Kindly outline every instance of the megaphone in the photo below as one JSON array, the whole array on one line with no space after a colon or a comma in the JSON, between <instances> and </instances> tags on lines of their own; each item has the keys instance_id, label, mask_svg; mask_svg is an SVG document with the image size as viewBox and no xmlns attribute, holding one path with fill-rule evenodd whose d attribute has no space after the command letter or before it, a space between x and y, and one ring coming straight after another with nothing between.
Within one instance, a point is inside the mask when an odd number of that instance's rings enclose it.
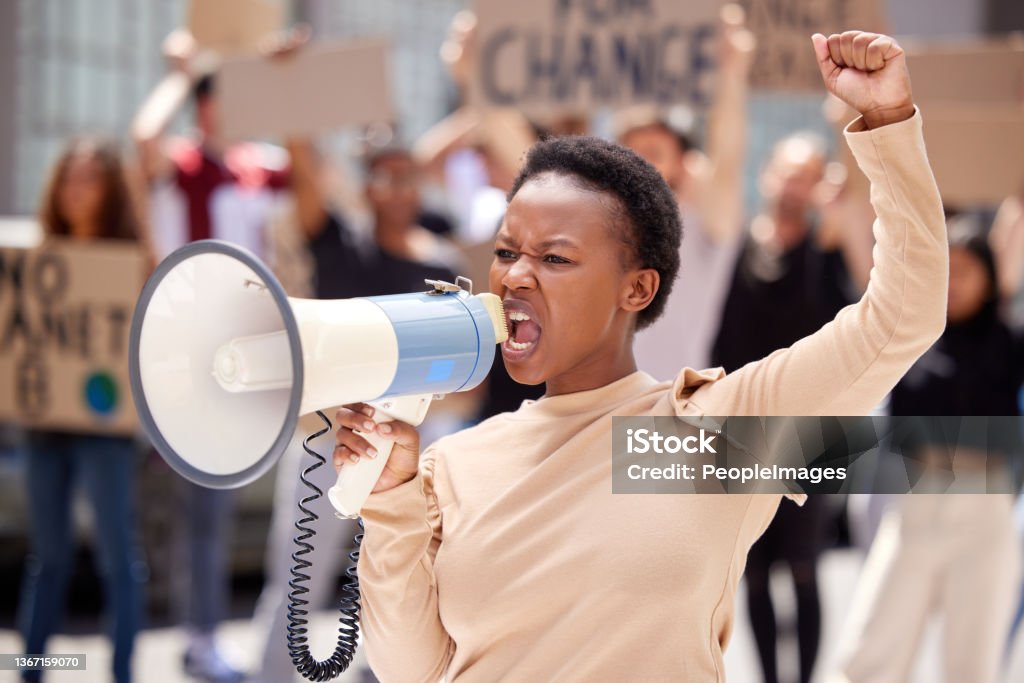
<instances>
[{"instance_id":1,"label":"megaphone","mask_svg":"<svg viewBox=\"0 0 1024 683\"><path fill-rule=\"evenodd\" d=\"M142 427L164 459L180 474L199 485L216 488L239 487L261 476L277 461L291 441L299 416L328 406L367 401L376 407L375 421L394 419L420 424L433 397L476 387L489 373L497 345L508 337L501 300L493 294L472 295L470 282L461 277L456 283L428 281L428 292L336 300L290 299L267 266L247 250L219 240L203 240L179 248L160 263L143 288L131 323L129 364L132 393ZM379 451L377 457L345 465L327 497L341 516L356 517L385 466L392 444L374 432L362 435Z\"/></svg>"}]
</instances>

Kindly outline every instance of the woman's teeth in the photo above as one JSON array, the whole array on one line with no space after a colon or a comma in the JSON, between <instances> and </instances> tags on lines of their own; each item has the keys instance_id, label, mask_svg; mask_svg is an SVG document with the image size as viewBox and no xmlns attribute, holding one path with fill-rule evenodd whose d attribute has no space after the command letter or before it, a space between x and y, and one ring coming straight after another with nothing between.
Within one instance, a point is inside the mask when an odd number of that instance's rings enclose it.
<instances>
[{"instance_id":1,"label":"woman's teeth","mask_svg":"<svg viewBox=\"0 0 1024 683\"><path fill-rule=\"evenodd\" d=\"M519 310L509 310L508 315L510 334L506 343L508 349L515 351L525 351L536 345L540 332L539 327L526 312Z\"/></svg>"}]
</instances>

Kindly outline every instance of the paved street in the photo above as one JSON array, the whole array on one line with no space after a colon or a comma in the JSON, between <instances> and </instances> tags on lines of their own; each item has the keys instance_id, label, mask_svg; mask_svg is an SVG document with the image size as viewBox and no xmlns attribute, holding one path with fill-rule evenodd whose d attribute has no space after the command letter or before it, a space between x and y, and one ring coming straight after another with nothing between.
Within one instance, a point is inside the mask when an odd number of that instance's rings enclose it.
<instances>
[{"instance_id":1,"label":"paved street","mask_svg":"<svg viewBox=\"0 0 1024 683\"><path fill-rule=\"evenodd\" d=\"M858 554L849 550L831 552L822 563L823 607L824 613L822 647L818 678L833 662L841 622L848 609L860 562ZM139 639L136 669L141 683L190 683L180 669L182 634L177 628L146 630ZM106 673L109 661L109 648L102 636L55 637L51 651L62 653L87 652L89 659L87 671L53 673L48 683L107 683ZM756 653L746 617L745 601L741 590L737 612L738 622L733 640L726 655L726 670L731 683L755 683L759 680ZM939 666L941 647L939 630L934 624L926 636L924 649L911 683L938 683L942 680ZM237 620L226 623L221 636L237 653L242 664L251 662L254 656L254 637L248 621ZM333 614L323 613L314 622L313 652L326 653L333 647L336 619ZM773 578L773 592L777 598L777 612L783 620L793 614L792 594L784 574ZM1004 683L1024 681L1024 636L1017 641L1014 659L1004 678ZM780 662L789 672L796 671L796 645L788 641L781 646ZM365 664L360 656L354 669L338 680L342 683L363 683L368 680L360 670ZM0 652L17 652L18 644L15 633L0 630ZM0 671L0 683L15 680L14 674Z\"/></svg>"}]
</instances>

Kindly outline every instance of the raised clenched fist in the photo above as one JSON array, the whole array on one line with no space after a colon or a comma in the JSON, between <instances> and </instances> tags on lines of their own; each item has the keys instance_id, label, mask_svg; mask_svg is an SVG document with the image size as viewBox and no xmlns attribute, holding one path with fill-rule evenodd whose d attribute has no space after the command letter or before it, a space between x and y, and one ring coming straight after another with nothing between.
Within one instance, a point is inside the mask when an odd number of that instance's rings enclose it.
<instances>
[{"instance_id":1,"label":"raised clenched fist","mask_svg":"<svg viewBox=\"0 0 1024 683\"><path fill-rule=\"evenodd\" d=\"M861 114L867 127L874 128L911 118L914 110L909 73L903 49L890 36L860 31L849 31L827 37L819 33L812 36L816 57L827 89Z\"/></svg>"}]
</instances>

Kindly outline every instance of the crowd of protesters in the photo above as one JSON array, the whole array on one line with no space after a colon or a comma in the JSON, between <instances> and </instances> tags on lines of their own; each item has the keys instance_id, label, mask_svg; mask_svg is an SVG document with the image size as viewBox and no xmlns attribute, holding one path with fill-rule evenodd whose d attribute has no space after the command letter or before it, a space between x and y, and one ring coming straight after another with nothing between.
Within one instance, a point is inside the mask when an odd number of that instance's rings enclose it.
<instances>
[{"instance_id":1,"label":"crowd of protesters","mask_svg":"<svg viewBox=\"0 0 1024 683\"><path fill-rule=\"evenodd\" d=\"M518 163L532 142L552 136L589 133L586 115L532 121L516 111L482 112L462 103L418 140L406 140L397 128L383 141L367 138L360 153L361 182L343 184L315 140L290 138L275 145L224 140L219 127L217 75L199 68L192 36L179 30L164 43L169 75L141 105L131 131L132 147L88 136L71 141L59 157L38 206L46 238L136 241L154 263L185 243L213 237L243 245L273 265L292 296L343 298L417 291L427 278L453 281L457 275L486 273ZM700 136L681 109L637 108L616 113L612 135L651 163L676 194L684 227L680 274L663 318L635 339L640 367L658 380L672 379L683 366L736 370L812 333L861 296L871 264L871 216L847 179L855 171L829 159L825 141L804 130L777 140L757 179L759 203L750 215L742 209L747 140L747 84L754 39L735 10L723 13L717 87ZM1014 533L1011 496L957 496L955 512L946 499L892 500L859 538L870 553L856 613L849 618L836 680L857 683L906 680L929 613L945 616L947 681L995 681L1014 623L1021 620L1021 538ZM23 574L18 622L28 653L41 653L60 622L72 568L71 490L81 486L92 505L116 682L131 681L133 643L143 623L147 567L138 539L136 471L143 456L129 439L33 430L27 440L26 474L32 550ZM1024 366L1024 339L1008 315L1024 274L1024 188L994 215L950 213L950 284L947 330L878 408L895 416L1020 415ZM180 658L187 674L215 683L251 679L279 683L294 675L283 635L295 507L304 490L298 482L302 451L291 448L278 468L263 590L253 618L261 634L257 669L247 674L224 653L215 634L230 601L229 550L234 493L180 481L176 547L179 620L188 632ZM817 563L842 526L829 499L813 496L802 508L787 502L750 553L745 574L750 618L765 683L783 680L777 661L778 619L769 580L775 564L785 565L795 590L800 682L810 682L818 659L822 622ZM540 397L544 386L517 385L497 362L488 383L440 412L424 429L437 436ZM308 598L317 609L329 607L354 527L340 523L322 528ZM459 14L443 51L455 85L464 87L473 56L473 16ZM303 50L309 33L295 30L273 48L277 53ZM191 134L177 137L167 133L182 109L192 109ZM426 206L424 186L443 186L447 207ZM334 473L324 467L321 488L329 487Z\"/></svg>"}]
</instances>

